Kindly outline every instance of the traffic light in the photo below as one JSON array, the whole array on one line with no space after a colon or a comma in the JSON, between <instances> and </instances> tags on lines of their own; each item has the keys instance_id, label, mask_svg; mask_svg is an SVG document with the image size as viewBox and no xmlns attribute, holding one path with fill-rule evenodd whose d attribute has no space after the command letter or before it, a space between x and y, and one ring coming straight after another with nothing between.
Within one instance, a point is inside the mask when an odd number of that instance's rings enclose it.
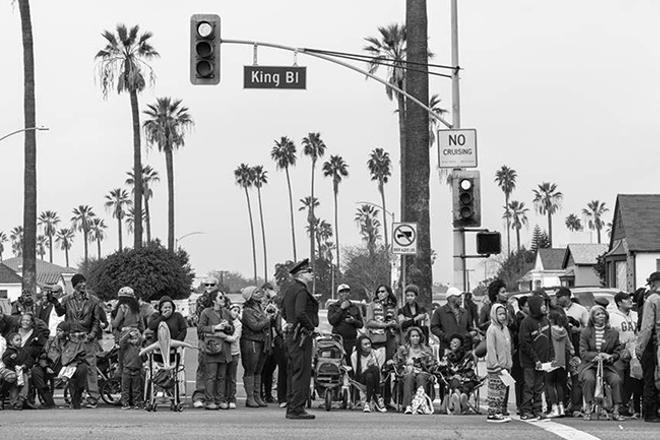
<instances>
[{"instance_id":1,"label":"traffic light","mask_svg":"<svg viewBox=\"0 0 660 440\"><path fill-rule=\"evenodd\" d=\"M479 171L473 170L466 170L464 171L454 171L452 178L452 187L453 209L454 216L453 219L453 226L457 228L476 227L481 227L480 196L480 180Z\"/></svg>"},{"instance_id":2,"label":"traffic light","mask_svg":"<svg viewBox=\"0 0 660 440\"><path fill-rule=\"evenodd\" d=\"M477 253L480 255L501 254L501 234L498 232L492 232L488 231L486 232L481 232L477 233L476 238L476 243Z\"/></svg>"},{"instance_id":3,"label":"traffic light","mask_svg":"<svg viewBox=\"0 0 660 440\"><path fill-rule=\"evenodd\" d=\"M213 14L195 14L191 16L190 25L190 80L193 85L217 85L220 81L220 46L221 42L220 33L220 16Z\"/></svg>"}]
</instances>

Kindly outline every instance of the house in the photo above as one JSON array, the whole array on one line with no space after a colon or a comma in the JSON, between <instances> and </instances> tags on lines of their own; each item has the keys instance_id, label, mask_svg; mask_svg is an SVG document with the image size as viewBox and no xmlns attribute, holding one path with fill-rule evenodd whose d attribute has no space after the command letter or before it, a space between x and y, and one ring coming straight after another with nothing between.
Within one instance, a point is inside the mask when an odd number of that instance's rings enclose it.
<instances>
[{"instance_id":1,"label":"house","mask_svg":"<svg viewBox=\"0 0 660 440\"><path fill-rule=\"evenodd\" d=\"M605 244L581 243L568 244L564 257L562 268L565 272L560 278L562 285L567 287L588 286L598 286L602 285L600 277L595 269L598 257L602 255L607 251L609 246Z\"/></svg>"},{"instance_id":2,"label":"house","mask_svg":"<svg viewBox=\"0 0 660 440\"><path fill-rule=\"evenodd\" d=\"M71 283L71 279L77 271L75 269L56 265L39 259L36 259L37 285L40 287L58 285L62 286L66 293L71 293L73 290ZM21 256L3 260L3 264L13 271L20 277L22 277L22 271L23 261Z\"/></svg>"},{"instance_id":3,"label":"house","mask_svg":"<svg viewBox=\"0 0 660 440\"><path fill-rule=\"evenodd\" d=\"M660 194L618 194L616 201L609 246L605 258L607 286L631 292L646 285L646 280L651 273L660 270Z\"/></svg>"},{"instance_id":4,"label":"house","mask_svg":"<svg viewBox=\"0 0 660 440\"><path fill-rule=\"evenodd\" d=\"M556 287L561 285L561 277L565 274L565 270L562 268L566 252L566 248L542 248L537 251L535 263L534 267L523 276L518 282L518 287L520 291L532 291L539 288L548 287Z\"/></svg>"},{"instance_id":5,"label":"house","mask_svg":"<svg viewBox=\"0 0 660 440\"><path fill-rule=\"evenodd\" d=\"M17 299L21 295L22 289L22 278L18 275L11 268L0 262L0 303L7 304ZM6 311L4 307L0 306L0 310Z\"/></svg>"}]
</instances>

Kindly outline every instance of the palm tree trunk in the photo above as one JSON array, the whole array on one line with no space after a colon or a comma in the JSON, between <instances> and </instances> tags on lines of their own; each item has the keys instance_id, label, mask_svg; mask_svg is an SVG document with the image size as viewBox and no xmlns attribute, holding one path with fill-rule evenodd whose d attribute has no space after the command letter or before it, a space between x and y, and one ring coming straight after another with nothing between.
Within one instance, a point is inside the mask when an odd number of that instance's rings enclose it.
<instances>
[{"instance_id":1,"label":"palm tree trunk","mask_svg":"<svg viewBox=\"0 0 660 440\"><path fill-rule=\"evenodd\" d=\"M552 248L552 216L548 210L548 215L547 213L548 219L548 235L550 243L550 247Z\"/></svg>"},{"instance_id":2,"label":"palm tree trunk","mask_svg":"<svg viewBox=\"0 0 660 440\"><path fill-rule=\"evenodd\" d=\"M384 192L384 187L382 183L379 183L379 191L381 196L381 200L383 211L383 226L384 238L385 248L389 250L388 240L388 236L387 219L385 199Z\"/></svg>"},{"instance_id":3,"label":"palm tree trunk","mask_svg":"<svg viewBox=\"0 0 660 440\"><path fill-rule=\"evenodd\" d=\"M173 252L174 248L174 235L175 231L174 224L174 181L173 158L172 148L166 148L165 150L167 174L168 186L168 249Z\"/></svg>"},{"instance_id":4,"label":"palm tree trunk","mask_svg":"<svg viewBox=\"0 0 660 440\"><path fill-rule=\"evenodd\" d=\"M264 266L264 282L267 282L268 280L267 249L266 244L265 229L263 215L262 203L260 189L261 188L257 187L258 198L260 221L261 225L262 239L263 250Z\"/></svg>"},{"instance_id":5,"label":"palm tree trunk","mask_svg":"<svg viewBox=\"0 0 660 440\"><path fill-rule=\"evenodd\" d=\"M285 171L287 182L290 209L291 229L293 249L293 262L297 262L296 244L295 235L294 215L293 210L293 203L291 185L289 171L286 166Z\"/></svg>"},{"instance_id":6,"label":"palm tree trunk","mask_svg":"<svg viewBox=\"0 0 660 440\"><path fill-rule=\"evenodd\" d=\"M142 211L143 187L142 176L141 153L140 126L137 91L130 91L130 100L132 113L133 139L134 148L133 155L134 162L133 166L134 182L134 211L136 218L134 225L134 249L140 249L142 246Z\"/></svg>"},{"instance_id":7,"label":"palm tree trunk","mask_svg":"<svg viewBox=\"0 0 660 440\"><path fill-rule=\"evenodd\" d=\"M150 217L150 211L148 198L146 192L144 194L144 203L145 209L144 207L145 215L146 235L146 239L147 243L151 242L151 238Z\"/></svg>"},{"instance_id":8,"label":"palm tree trunk","mask_svg":"<svg viewBox=\"0 0 660 440\"><path fill-rule=\"evenodd\" d=\"M400 136L400 175L404 177L406 168L406 141L405 118L405 99L403 95L396 93L398 106L399 138ZM405 179L401 178L400 199L400 207L401 217L400 221L404 221L404 215L406 203Z\"/></svg>"},{"instance_id":9,"label":"palm tree trunk","mask_svg":"<svg viewBox=\"0 0 660 440\"><path fill-rule=\"evenodd\" d=\"M597 233L597 241L599 245L601 242L601 229L597 227L596 229Z\"/></svg>"},{"instance_id":10,"label":"palm tree trunk","mask_svg":"<svg viewBox=\"0 0 660 440\"><path fill-rule=\"evenodd\" d=\"M509 194L505 192L505 211L507 215L506 215L507 237L507 256L511 255L510 238L510 226L509 205Z\"/></svg>"},{"instance_id":11,"label":"palm tree trunk","mask_svg":"<svg viewBox=\"0 0 660 440\"><path fill-rule=\"evenodd\" d=\"M65 255L66 267L69 267L69 260L68 247L65 247Z\"/></svg>"},{"instance_id":12,"label":"palm tree trunk","mask_svg":"<svg viewBox=\"0 0 660 440\"><path fill-rule=\"evenodd\" d=\"M84 241L84 261L87 266L88 260L88 232L85 228L83 231Z\"/></svg>"},{"instance_id":13,"label":"palm tree trunk","mask_svg":"<svg viewBox=\"0 0 660 440\"><path fill-rule=\"evenodd\" d=\"M337 271L332 270L331 277L331 296L334 300L335 288L335 277L336 272L340 272L340 245L338 227L338 205L337 201L338 193L338 189L335 184L334 193L334 217L335 227L336 249L336 257ZM332 267L332 262L330 262L330 263Z\"/></svg>"},{"instance_id":14,"label":"palm tree trunk","mask_svg":"<svg viewBox=\"0 0 660 440\"><path fill-rule=\"evenodd\" d=\"M430 162L429 155L429 115L426 110L416 105L411 104L405 108L405 128L406 132L405 171L402 175L405 185L405 211L403 211L403 220L418 223L418 253L412 258L406 258L407 274L407 281L417 284L420 289L419 302L425 306L431 303L432 276L430 230L429 193ZM428 74L425 65L428 61L428 26L425 0L406 0L407 60L413 63L417 63L418 69L405 71L406 91L423 103L428 103Z\"/></svg>"},{"instance_id":15,"label":"palm tree trunk","mask_svg":"<svg viewBox=\"0 0 660 440\"><path fill-rule=\"evenodd\" d=\"M311 189L311 194L310 207L308 219L310 226L310 255L313 278L312 285L312 294L315 294L316 281L315 266L315 235L314 212L314 183L315 159L312 162Z\"/></svg>"},{"instance_id":16,"label":"palm tree trunk","mask_svg":"<svg viewBox=\"0 0 660 440\"><path fill-rule=\"evenodd\" d=\"M520 249L520 228L516 228L516 232L517 246L517 250L519 253Z\"/></svg>"},{"instance_id":17,"label":"palm tree trunk","mask_svg":"<svg viewBox=\"0 0 660 440\"><path fill-rule=\"evenodd\" d=\"M254 280L254 284L257 285L257 279L256 256L256 250L254 232L253 219L252 215L250 202L248 190L246 187L245 191L247 202L249 217L251 233L252 250L253 260Z\"/></svg>"},{"instance_id":18,"label":"palm tree trunk","mask_svg":"<svg viewBox=\"0 0 660 440\"><path fill-rule=\"evenodd\" d=\"M122 219L119 215L117 220L118 222L118 242L119 246L118 250L120 251L123 249L122 236Z\"/></svg>"},{"instance_id":19,"label":"palm tree trunk","mask_svg":"<svg viewBox=\"0 0 660 440\"><path fill-rule=\"evenodd\" d=\"M101 258L101 242L100 238L97 237L97 259L100 260Z\"/></svg>"},{"instance_id":20,"label":"palm tree trunk","mask_svg":"<svg viewBox=\"0 0 660 440\"><path fill-rule=\"evenodd\" d=\"M35 129L24 131L24 153L25 157L24 170L24 203L23 222L24 236L22 258L22 289L36 296L36 246L37 224L37 192L36 169L36 134ZM19 7L21 22L23 50L24 78L24 120L25 128L32 128L36 126L36 112L33 41L29 0L19 0Z\"/></svg>"},{"instance_id":21,"label":"palm tree trunk","mask_svg":"<svg viewBox=\"0 0 660 440\"><path fill-rule=\"evenodd\" d=\"M52 238L52 234L50 234L48 235L49 239L49 262L52 263L52 258L53 252L52 254L53 247Z\"/></svg>"}]
</instances>

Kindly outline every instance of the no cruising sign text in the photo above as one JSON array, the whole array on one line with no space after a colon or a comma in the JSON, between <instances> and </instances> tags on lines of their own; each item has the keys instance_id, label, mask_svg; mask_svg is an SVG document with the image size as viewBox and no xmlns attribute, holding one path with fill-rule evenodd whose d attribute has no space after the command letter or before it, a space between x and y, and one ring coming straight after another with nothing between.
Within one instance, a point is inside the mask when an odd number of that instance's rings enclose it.
<instances>
[{"instance_id":1,"label":"no cruising sign text","mask_svg":"<svg viewBox=\"0 0 660 440\"><path fill-rule=\"evenodd\" d=\"M450 130L438 130L438 137L439 168L477 168L477 162L476 129L454 129Z\"/></svg>"},{"instance_id":2,"label":"no cruising sign text","mask_svg":"<svg viewBox=\"0 0 660 440\"><path fill-rule=\"evenodd\" d=\"M392 242L392 250L394 254L409 254L413 255L417 253L417 223L393 223Z\"/></svg>"}]
</instances>

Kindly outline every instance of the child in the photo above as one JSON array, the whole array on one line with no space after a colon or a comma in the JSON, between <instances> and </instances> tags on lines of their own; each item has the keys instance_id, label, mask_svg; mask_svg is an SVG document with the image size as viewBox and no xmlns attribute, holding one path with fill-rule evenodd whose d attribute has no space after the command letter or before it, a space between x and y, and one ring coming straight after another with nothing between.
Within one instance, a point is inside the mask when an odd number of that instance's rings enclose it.
<instances>
[{"instance_id":1,"label":"child","mask_svg":"<svg viewBox=\"0 0 660 440\"><path fill-rule=\"evenodd\" d=\"M142 405L142 370L144 358L139 355L142 343L142 338L138 329L131 329L123 335L120 341L120 349L123 353L123 363L121 379L121 388L122 410L133 409L140 409Z\"/></svg>"},{"instance_id":2,"label":"child","mask_svg":"<svg viewBox=\"0 0 660 440\"><path fill-rule=\"evenodd\" d=\"M562 417L565 415L564 400L564 392L567 388L567 359L574 355L574 350L566 329L567 323L565 316L558 312L551 312L549 317L551 324L552 342L555 356L553 363L554 369L546 374L546 396L548 403L552 409L548 416L550 418Z\"/></svg>"},{"instance_id":3,"label":"child","mask_svg":"<svg viewBox=\"0 0 660 440\"><path fill-rule=\"evenodd\" d=\"M231 317L233 318L234 331L233 335L227 336L225 340L231 343L231 349L232 361L227 365L226 396L227 402L221 402L219 406L222 409L236 409L236 380L238 363L240 355L240 341L242 330L242 324L240 319L241 315L241 309L239 304L233 304L230 308Z\"/></svg>"},{"instance_id":4,"label":"child","mask_svg":"<svg viewBox=\"0 0 660 440\"><path fill-rule=\"evenodd\" d=\"M512 347L511 338L508 327L507 311L504 305L495 303L491 309L490 314L490 324L486 332L486 342L487 346L486 365L488 376L488 411L487 422L496 423L502 423L511 422L510 417L503 416L503 410L505 410L508 402L504 402L507 388L504 384L501 376L504 371L509 371L512 367Z\"/></svg>"},{"instance_id":5,"label":"child","mask_svg":"<svg viewBox=\"0 0 660 440\"><path fill-rule=\"evenodd\" d=\"M542 403L541 396L543 391L545 376L544 365L550 363L554 356L554 351L551 339L551 327L547 316L547 307L544 301L544 297L534 292L528 299L528 303L530 314L523 319L520 325L519 336L519 353L521 366L523 370L523 401L521 407L521 420L528 421L542 421L548 419L542 412Z\"/></svg>"},{"instance_id":6,"label":"child","mask_svg":"<svg viewBox=\"0 0 660 440\"><path fill-rule=\"evenodd\" d=\"M5 369L15 373L15 380L11 381L14 377L8 377L9 389L10 401L11 405L14 410L22 410L25 402L27 399L29 390L28 377L28 372L25 366L27 355L26 351L21 347L22 341L21 336L17 333L11 333L7 338L9 344L2 356L2 361L5 365Z\"/></svg>"}]
</instances>

